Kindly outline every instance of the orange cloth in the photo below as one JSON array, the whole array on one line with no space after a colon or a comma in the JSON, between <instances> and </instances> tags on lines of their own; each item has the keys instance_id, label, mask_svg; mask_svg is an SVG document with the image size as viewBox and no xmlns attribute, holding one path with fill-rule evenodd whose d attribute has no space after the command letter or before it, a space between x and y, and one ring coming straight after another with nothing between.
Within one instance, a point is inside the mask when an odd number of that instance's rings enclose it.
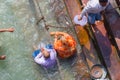
<instances>
[{"instance_id":1,"label":"orange cloth","mask_svg":"<svg viewBox=\"0 0 120 80\"><path fill-rule=\"evenodd\" d=\"M79 26L79 27L76 28L78 37L81 45L84 45L88 43L89 41L89 37L87 32L84 28Z\"/></svg>"},{"instance_id":2,"label":"orange cloth","mask_svg":"<svg viewBox=\"0 0 120 80\"><path fill-rule=\"evenodd\" d=\"M65 40L65 44L68 44L66 45L65 46L61 39L57 39L55 38L54 44L54 48L55 48L57 52L59 57L63 58L67 58L73 55L76 51L76 42L73 37L66 33L62 32L52 32L51 34L58 36L60 35L64 37L66 41Z\"/></svg>"}]
</instances>

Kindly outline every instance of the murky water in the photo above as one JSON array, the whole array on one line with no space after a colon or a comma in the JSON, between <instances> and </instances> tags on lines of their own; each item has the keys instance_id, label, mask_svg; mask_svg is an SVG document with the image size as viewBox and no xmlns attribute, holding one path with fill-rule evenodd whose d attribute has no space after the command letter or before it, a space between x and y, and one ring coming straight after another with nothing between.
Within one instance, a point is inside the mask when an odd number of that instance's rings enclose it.
<instances>
[{"instance_id":1,"label":"murky water","mask_svg":"<svg viewBox=\"0 0 120 80\"><path fill-rule=\"evenodd\" d=\"M39 23L40 24L36 25L37 18L35 17L40 17L41 14L36 14L35 8L32 0L0 0L0 28L5 28L14 27L15 29L15 31L13 33L5 32L0 33L0 55L4 54L7 56L6 60L2 61L0 61L0 80L49 80L51 77L51 80L80 80L75 78L77 74L75 71L76 67L72 64L76 61L76 57L71 58L66 60L60 60L59 58L59 66L57 66L53 69L45 71L43 68L34 63L33 59L31 55L33 51L32 45L37 45L39 44L41 39L47 39L46 36L50 37L48 34L48 32L45 33L44 24L44 21L39 22ZM61 1L63 0L38 0L38 2L42 12L42 14L45 18L46 22L45 23L54 26L63 27L61 28L57 28L53 27L49 29L49 33L51 31L66 31L73 35L74 35L69 26L68 23L71 25L71 24L67 15L61 13L63 12L59 10L65 9L64 8L63 4L58 7L56 7L58 3L53 3L56 1L63 3ZM81 65L77 65L77 67L79 66ZM52 41L53 39L49 40ZM83 70L84 72L83 68L81 71ZM82 76L84 74L83 72ZM56 10L53 9L58 9Z\"/></svg>"}]
</instances>

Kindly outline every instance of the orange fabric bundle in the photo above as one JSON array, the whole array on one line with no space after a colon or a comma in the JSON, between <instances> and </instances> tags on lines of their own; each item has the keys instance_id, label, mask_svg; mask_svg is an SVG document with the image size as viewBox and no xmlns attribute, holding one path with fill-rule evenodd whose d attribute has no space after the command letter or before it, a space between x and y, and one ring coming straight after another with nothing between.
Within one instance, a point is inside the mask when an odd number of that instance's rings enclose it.
<instances>
[{"instance_id":1,"label":"orange fabric bundle","mask_svg":"<svg viewBox=\"0 0 120 80\"><path fill-rule=\"evenodd\" d=\"M51 32L51 35L55 35L56 37L54 43L54 48L55 48L57 52L59 57L63 58L67 58L73 55L76 51L76 42L73 37L66 33L62 32ZM62 36L60 37L64 38L64 42L60 39L58 39L58 36Z\"/></svg>"}]
</instances>

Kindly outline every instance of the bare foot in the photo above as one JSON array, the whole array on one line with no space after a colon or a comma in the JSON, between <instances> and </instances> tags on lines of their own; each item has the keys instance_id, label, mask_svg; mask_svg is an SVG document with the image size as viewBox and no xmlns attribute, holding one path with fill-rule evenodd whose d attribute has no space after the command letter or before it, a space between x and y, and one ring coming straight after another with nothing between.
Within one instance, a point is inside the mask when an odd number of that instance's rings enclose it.
<instances>
[{"instance_id":1,"label":"bare foot","mask_svg":"<svg viewBox=\"0 0 120 80\"><path fill-rule=\"evenodd\" d=\"M0 60L4 60L6 57L7 56L4 55L0 56Z\"/></svg>"},{"instance_id":2,"label":"bare foot","mask_svg":"<svg viewBox=\"0 0 120 80\"><path fill-rule=\"evenodd\" d=\"M12 32L14 31L14 28L8 28L7 31Z\"/></svg>"}]
</instances>

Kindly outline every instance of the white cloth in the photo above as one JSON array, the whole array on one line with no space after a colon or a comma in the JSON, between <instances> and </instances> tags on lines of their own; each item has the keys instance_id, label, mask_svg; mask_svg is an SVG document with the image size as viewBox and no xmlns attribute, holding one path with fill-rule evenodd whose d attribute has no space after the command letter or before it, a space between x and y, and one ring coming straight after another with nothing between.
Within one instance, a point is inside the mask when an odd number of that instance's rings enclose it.
<instances>
[{"instance_id":1,"label":"white cloth","mask_svg":"<svg viewBox=\"0 0 120 80\"><path fill-rule=\"evenodd\" d=\"M78 20L78 16L77 14L74 18L74 22L77 24L82 25L80 26L85 26L87 23L87 17L85 16L82 17L82 20Z\"/></svg>"},{"instance_id":2,"label":"white cloth","mask_svg":"<svg viewBox=\"0 0 120 80\"><path fill-rule=\"evenodd\" d=\"M80 15L82 18L85 14L90 13L98 13L102 11L108 6L109 2L109 0L108 1L107 5L103 7L100 5L99 0L89 0L87 3L87 4L82 11Z\"/></svg>"}]
</instances>

